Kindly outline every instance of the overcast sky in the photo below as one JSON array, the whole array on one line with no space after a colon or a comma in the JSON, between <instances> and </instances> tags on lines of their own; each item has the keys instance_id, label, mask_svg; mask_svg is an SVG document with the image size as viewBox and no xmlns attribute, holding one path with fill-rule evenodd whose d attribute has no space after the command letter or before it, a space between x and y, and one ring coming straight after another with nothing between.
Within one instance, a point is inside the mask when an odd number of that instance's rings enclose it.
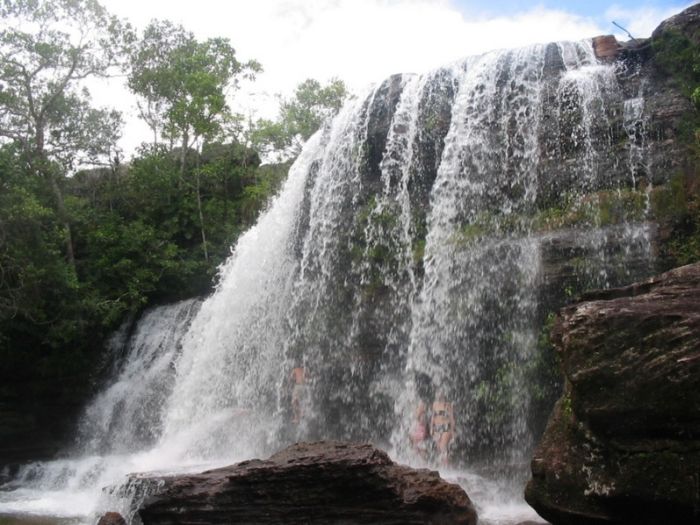
<instances>
[{"instance_id":1,"label":"overcast sky","mask_svg":"<svg viewBox=\"0 0 700 525\"><path fill-rule=\"evenodd\" d=\"M277 108L274 94L289 95L298 83L309 77L324 81L332 77L342 78L353 91L398 72L424 72L463 57L494 49L561 40L575 40L613 32L621 41L628 38L612 25L613 20L624 26L636 37L647 37L662 20L696 2L669 0L621 0L612 3L601 0L559 2L543 0L538 2L500 0L101 0L110 12L125 18L141 29L153 18L167 19L183 25L201 38L224 36L231 40L240 60L257 59L265 69L255 82L236 94L236 108L254 116L273 117ZM149 136L143 125L137 122L133 105L117 79L111 79L109 86L95 85L91 87L96 104L116 106L125 113L127 124L122 145L127 153Z\"/></svg>"}]
</instances>

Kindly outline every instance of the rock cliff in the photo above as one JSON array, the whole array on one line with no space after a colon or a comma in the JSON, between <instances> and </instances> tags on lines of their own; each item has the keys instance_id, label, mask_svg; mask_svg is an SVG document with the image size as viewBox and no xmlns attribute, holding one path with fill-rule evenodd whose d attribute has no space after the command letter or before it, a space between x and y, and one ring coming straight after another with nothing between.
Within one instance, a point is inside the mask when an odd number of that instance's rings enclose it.
<instances>
[{"instance_id":1,"label":"rock cliff","mask_svg":"<svg viewBox=\"0 0 700 525\"><path fill-rule=\"evenodd\" d=\"M526 500L545 518L555 524L688 524L700 521L700 263L676 269L649 280L626 287L588 293L581 302L561 310L553 331L553 339L566 383L564 394L557 404L532 462L532 479L526 488Z\"/></svg>"}]
</instances>

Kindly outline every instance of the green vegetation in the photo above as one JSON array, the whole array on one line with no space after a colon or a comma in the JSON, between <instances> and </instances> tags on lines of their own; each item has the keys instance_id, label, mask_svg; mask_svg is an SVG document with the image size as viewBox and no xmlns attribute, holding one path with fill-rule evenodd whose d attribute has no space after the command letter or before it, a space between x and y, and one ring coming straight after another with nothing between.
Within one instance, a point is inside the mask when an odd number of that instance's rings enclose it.
<instances>
[{"instance_id":1,"label":"green vegetation","mask_svg":"<svg viewBox=\"0 0 700 525\"><path fill-rule=\"evenodd\" d=\"M256 122L253 131L253 141L266 151L275 150L285 158L296 156L300 152L302 144L321 126L326 119L336 113L348 96L347 89L343 81L333 78L325 86L314 79L307 79L298 85L293 98L280 100L280 118L276 121L261 119Z\"/></svg>"},{"instance_id":2,"label":"green vegetation","mask_svg":"<svg viewBox=\"0 0 700 525\"><path fill-rule=\"evenodd\" d=\"M12 397L32 400L74 390L79 398L106 337L125 319L149 305L205 293L212 288L218 268L239 235L253 223L288 173L289 162L261 166L261 156L278 146L286 149L292 138L277 146L259 139L256 129L242 126L243 119L231 111L228 101L242 79L251 80L262 69L256 61L240 62L228 39L212 38L201 42L180 25L155 20L138 36L126 22L110 15L96 0L7 0L0 4L3 27L0 31L0 302L0 399ZM120 114L107 108L94 108L82 80L124 71L142 117L152 131L152 139L126 164L118 147L122 123ZM269 125L281 127L291 136L307 137L321 125L321 117L337 110L346 94L343 82L335 80L325 87L310 79L284 104L280 121Z\"/></svg>"},{"instance_id":3,"label":"green vegetation","mask_svg":"<svg viewBox=\"0 0 700 525\"><path fill-rule=\"evenodd\" d=\"M541 233L564 228L576 228L613 225L631 221L644 220L649 209L649 195L643 186L637 189L623 188L611 190L602 190L594 193L579 195L570 193L563 195L558 204L529 213L516 213L482 212L461 228L457 235L452 239L456 245L468 245L487 236L532 233Z\"/></svg>"},{"instance_id":4,"label":"green vegetation","mask_svg":"<svg viewBox=\"0 0 700 525\"><path fill-rule=\"evenodd\" d=\"M237 236L253 222L279 185L284 169L260 168L256 153L236 144L218 145L216 154L198 157L198 165L187 169L183 178L177 158L162 148L146 150L127 167L84 171L61 181L66 213L71 225L75 270L66 258L63 231L47 180L28 171L23 155L13 145L0 148L0 266L0 351L3 373L14 375L26 367L25 373L56 373L57 369L86 366L95 347L127 314L137 312L149 303L173 300L209 291L217 266L224 260ZM208 255L201 241L200 209L204 216Z\"/></svg>"},{"instance_id":5,"label":"green vegetation","mask_svg":"<svg viewBox=\"0 0 700 525\"><path fill-rule=\"evenodd\" d=\"M688 146L689 154L686 162L679 172L672 176L668 184L654 193L652 200L656 216L662 219L671 233L665 247L666 255L676 264L685 264L700 261L700 47L685 35L672 31L667 31L654 40L653 47L657 64L666 71L678 82L682 91L695 104L695 110L685 114L680 128L680 138Z\"/></svg>"}]
</instances>

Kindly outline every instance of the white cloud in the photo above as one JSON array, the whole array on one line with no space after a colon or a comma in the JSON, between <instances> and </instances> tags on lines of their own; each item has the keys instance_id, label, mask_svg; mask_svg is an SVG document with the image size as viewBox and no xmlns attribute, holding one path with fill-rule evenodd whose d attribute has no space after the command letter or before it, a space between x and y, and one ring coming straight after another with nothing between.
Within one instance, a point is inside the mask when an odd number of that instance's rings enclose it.
<instances>
[{"instance_id":1,"label":"white cloud","mask_svg":"<svg viewBox=\"0 0 700 525\"><path fill-rule=\"evenodd\" d=\"M662 21L679 12L683 9L692 5L692 1L684 6L678 7L678 5L665 8L643 6L632 8L625 8L618 5L613 5L605 11L605 16L610 22L614 21L621 25L631 33L636 38L645 38L650 36L653 31ZM621 31L614 32L619 40L628 40L628 36Z\"/></svg>"},{"instance_id":2,"label":"white cloud","mask_svg":"<svg viewBox=\"0 0 700 525\"><path fill-rule=\"evenodd\" d=\"M468 19L446 0L238 0L229 1L200 0L196 2L173 0L102 0L109 10L132 21L136 26L143 27L153 18L165 18L181 23L201 38L224 36L230 38L241 60L257 59L266 71L252 84L237 94L237 107L258 115L273 116L277 106L274 93L289 95L297 84L309 76L323 81L336 76L346 81L353 90L397 72L423 72L466 56L497 48L515 47L540 42L580 39L606 33L594 20L558 10L536 7L510 16L490 17L478 15ZM148 135L131 121L127 130L126 150L130 150ZM121 100L122 107L129 106L127 94L116 95L113 89L95 94L96 100ZM658 14L651 13L648 20L658 19ZM620 9L615 14L626 21ZM130 121L136 119L132 110Z\"/></svg>"}]
</instances>

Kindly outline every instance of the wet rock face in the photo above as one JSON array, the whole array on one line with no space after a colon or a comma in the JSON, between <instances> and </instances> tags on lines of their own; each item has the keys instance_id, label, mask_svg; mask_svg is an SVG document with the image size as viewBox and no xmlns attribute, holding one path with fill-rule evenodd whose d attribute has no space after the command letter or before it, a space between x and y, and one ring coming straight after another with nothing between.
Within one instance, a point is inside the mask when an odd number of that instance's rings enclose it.
<instances>
[{"instance_id":1,"label":"wet rock face","mask_svg":"<svg viewBox=\"0 0 700 525\"><path fill-rule=\"evenodd\" d=\"M253 460L195 475L145 479L144 483L163 484L162 491L148 499L139 511L144 525L181 523L222 524L345 524L393 524L476 525L476 513L467 495L459 486L445 482L436 472L423 469L418 470L394 464L384 452L368 444L360 445L337 442L298 443L264 460Z\"/></svg>"},{"instance_id":2,"label":"wet rock face","mask_svg":"<svg viewBox=\"0 0 700 525\"><path fill-rule=\"evenodd\" d=\"M637 524L696 523L700 520L700 313L700 263L676 269L644 282L625 287L590 293L580 302L561 311L553 332L553 340L559 354L566 383L564 396L558 402L532 462L532 478L526 490L526 499L545 518L555 524L633 523Z\"/></svg>"},{"instance_id":3,"label":"wet rock face","mask_svg":"<svg viewBox=\"0 0 700 525\"><path fill-rule=\"evenodd\" d=\"M626 436L675 439L682 435L700 437L700 264L680 268L647 281L624 288L590 293L584 296L589 302L563 310L553 337L562 358L563 372L572 385L571 407L596 433L620 437Z\"/></svg>"}]
</instances>

